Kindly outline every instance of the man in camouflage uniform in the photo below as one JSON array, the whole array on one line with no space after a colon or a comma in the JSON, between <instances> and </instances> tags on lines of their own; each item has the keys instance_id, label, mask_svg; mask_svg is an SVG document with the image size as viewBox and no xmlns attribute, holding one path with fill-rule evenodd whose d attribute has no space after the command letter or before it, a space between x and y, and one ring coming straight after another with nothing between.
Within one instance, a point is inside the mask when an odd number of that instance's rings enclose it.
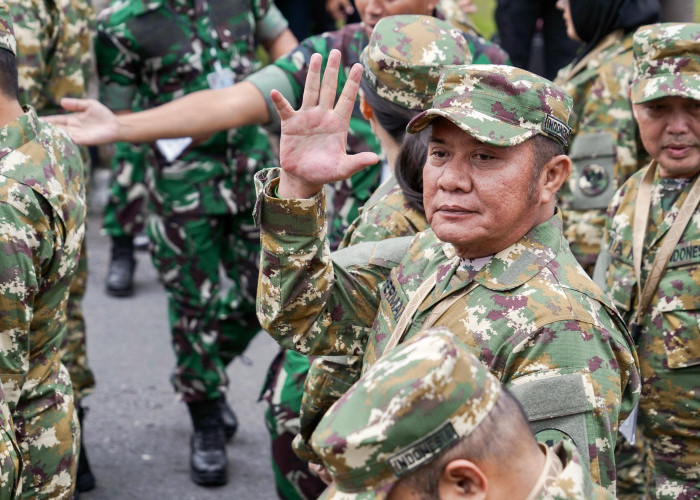
<instances>
[{"instance_id":1,"label":"man in camouflage uniform","mask_svg":"<svg viewBox=\"0 0 700 500\"><path fill-rule=\"evenodd\" d=\"M587 500L615 498L600 486L593 484L585 462L573 446L565 441L549 447L536 441L530 432L525 414L514 398L456 336L444 329L432 329L416 336L385 355L336 403L322 420L312 438L312 443L334 482L321 498L325 500L431 498L551 499Z\"/></svg>"},{"instance_id":2,"label":"man in camouflage uniform","mask_svg":"<svg viewBox=\"0 0 700 500\"><path fill-rule=\"evenodd\" d=\"M430 106L443 65L468 64L472 59L463 33L447 22L430 16L403 15L383 18L376 25L370 37L369 43L360 56L364 70L364 115L369 117L368 105L378 99L387 103L383 113L392 112L392 126L402 131L397 135L403 136L408 121L419 112ZM313 487L323 489L321 480L311 481L316 475L309 475L306 462L299 460L292 451L291 442L300 430L300 405L303 396L307 406L301 408L301 421L316 420L330 404L324 393L329 390L339 395L360 375L349 366L356 364L357 357L348 365L346 360L316 359L310 378L303 382L310 365L307 356L285 349L272 366L264 395L270 406L267 416L268 427L272 436L273 463L281 496L286 499L315 498ZM428 227L424 213L410 206L394 176L390 175L361 210L362 215L356 219L345 234L341 247L413 234ZM388 132L377 132L387 157L390 172L399 166L392 151L398 151L401 140ZM378 119L379 109L368 119L376 132L386 120ZM308 408L320 400L325 400L321 408ZM310 435L312 428L302 430L304 436ZM337 385L343 379L352 380L347 384ZM323 370L330 365L331 373Z\"/></svg>"},{"instance_id":3,"label":"man in camouflage uniform","mask_svg":"<svg viewBox=\"0 0 700 500\"><path fill-rule=\"evenodd\" d=\"M452 66L443 72L432 108L413 119L407 130L415 133L433 124L428 159L423 171L424 205L431 228L416 235L407 247L394 249L394 255L371 255L359 266L337 266L331 260L326 237L324 183L345 177L377 160L371 152L347 156L344 147L345 134L361 72L359 65L353 68L335 110L331 106L340 54L333 52L320 86L320 56L312 56L302 110L295 112L278 91L271 94L282 119L280 170L258 172L256 218L261 227L262 256L258 296L258 316L263 326L281 345L306 354L363 355L363 371L373 364L390 345L411 337L428 325L446 326L463 339L486 365L513 391L525 408L541 442L571 438L590 465L594 480L614 492L615 482L613 447L619 421L627 417L638 397L639 379L634 348L622 322L604 295L579 268L562 237L560 217L555 208L556 192L570 171L570 159L561 153L568 137L571 100L560 88L526 71L504 66ZM314 130L324 130L324 141L314 135Z\"/></svg>"},{"instance_id":4,"label":"man in camouflage uniform","mask_svg":"<svg viewBox=\"0 0 700 500\"><path fill-rule=\"evenodd\" d=\"M646 468L646 497L654 499L691 499L700 496L698 473L700 461L700 335L697 316L700 303L700 286L698 241L700 237L700 212L696 205L690 204L692 217L685 227L679 227L681 235L661 273L657 288L651 289L649 308L640 312L640 298L654 262L664 243L676 230L670 228L695 191L700 167L700 24L662 24L643 27L634 34L635 73L631 91L634 112L644 145L654 160L648 167L634 174L615 195L609 209L606 230L606 253L602 254L595 272L604 271L609 294L635 334L642 376L642 394L639 410L639 420L647 453ZM635 270L635 255L640 259L640 279Z\"/></svg>"},{"instance_id":5,"label":"man in camouflage uniform","mask_svg":"<svg viewBox=\"0 0 700 500\"><path fill-rule=\"evenodd\" d=\"M3 45L2 100L2 125L0 147L3 201L0 207L0 219L6 229L0 239L0 264L3 292L0 306L3 311L0 333L3 337L0 361L0 379L11 413L23 461L22 498L67 498L73 492L77 459L79 430L69 375L61 360L61 349L66 331L66 306L70 287L73 282L84 232L84 172L78 149L64 134L39 120L34 110L29 107L22 109L17 100L17 78L13 45ZM9 12L5 11L4 39L8 40Z\"/></svg>"},{"instance_id":6,"label":"man in camouflage uniform","mask_svg":"<svg viewBox=\"0 0 700 500\"><path fill-rule=\"evenodd\" d=\"M1 385L0 386L0 500L13 500L19 497L21 491L20 487L21 469L22 465L21 458L21 453L15 437L15 432L9 409L7 405ZM0 47L4 47L6 42L2 41L3 35L0 35ZM0 27L4 21L0 18ZM0 28L3 32L5 28Z\"/></svg>"},{"instance_id":7,"label":"man in camouflage uniform","mask_svg":"<svg viewBox=\"0 0 700 500\"><path fill-rule=\"evenodd\" d=\"M148 176L150 197L154 212L147 222L153 260L166 288L176 365L172 380L176 390L188 405L195 430L192 440L191 471L193 481L205 485L224 484L228 478L224 434L231 438L236 428L235 416L224 402L227 385L226 364L242 353L259 328L254 312L259 238L250 216L254 196L248 184L254 171L273 164L267 135L255 125L217 133L169 157L163 142L155 147L156 163ZM261 67L254 53L259 42L276 58L297 45L277 7L266 0L256 2L216 0L162 0L145 4L118 0L100 14L96 47L101 96L111 109L126 110L154 107L186 93L229 85ZM219 274L222 267L233 285L223 294Z\"/></svg>"},{"instance_id":8,"label":"man in camouflage uniform","mask_svg":"<svg viewBox=\"0 0 700 500\"><path fill-rule=\"evenodd\" d=\"M15 35L18 47L19 99L21 105L32 105L39 116L61 112L60 101L63 97L85 97L92 66L91 43L94 27L94 13L88 0L62 0L58 2L42 0L8 0L7 4L13 16ZM68 328L64 343L63 361L70 374L81 427L84 422L83 398L93 392L95 383L94 375L87 362L86 331L82 308L82 300L85 294L87 279L87 253L84 241L81 251L76 276L71 288L67 306ZM77 489L81 491L92 490L95 481L87 460L87 453L81 452L78 469ZM81 150L84 165L88 165L87 151Z\"/></svg>"},{"instance_id":9,"label":"man in camouflage uniform","mask_svg":"<svg viewBox=\"0 0 700 500\"><path fill-rule=\"evenodd\" d=\"M615 191L632 174L644 166L648 158L641 144L629 101L629 91L633 70L632 35L637 26L658 20L659 8L655 0L638 2L610 2L606 0L568 0L557 3L564 13L570 35L575 31L575 39L585 42L583 50L587 53L560 71L555 81L573 98L576 120L572 127L571 146L568 153L573 163L571 175L559 194L564 220L564 233L578 261L591 276L600 250L606 209ZM590 12L600 12L603 20L594 17Z\"/></svg>"}]
</instances>

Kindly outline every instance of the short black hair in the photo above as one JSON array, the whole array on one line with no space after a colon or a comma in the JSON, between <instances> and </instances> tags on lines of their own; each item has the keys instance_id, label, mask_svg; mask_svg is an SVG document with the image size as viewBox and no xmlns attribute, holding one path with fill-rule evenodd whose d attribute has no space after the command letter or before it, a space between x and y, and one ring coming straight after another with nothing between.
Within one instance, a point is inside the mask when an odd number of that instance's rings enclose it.
<instances>
[{"instance_id":1,"label":"short black hair","mask_svg":"<svg viewBox=\"0 0 700 500\"><path fill-rule=\"evenodd\" d=\"M16 57L11 51L4 48L0 48L0 91L9 98L14 99L18 99L19 90L18 79L18 74Z\"/></svg>"}]
</instances>

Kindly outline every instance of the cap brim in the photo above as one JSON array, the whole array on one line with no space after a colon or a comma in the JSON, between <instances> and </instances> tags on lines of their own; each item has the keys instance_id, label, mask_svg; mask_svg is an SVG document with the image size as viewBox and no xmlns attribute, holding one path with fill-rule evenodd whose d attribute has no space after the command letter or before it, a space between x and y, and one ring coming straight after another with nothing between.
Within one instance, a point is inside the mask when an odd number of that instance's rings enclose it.
<instances>
[{"instance_id":1,"label":"cap brim","mask_svg":"<svg viewBox=\"0 0 700 500\"><path fill-rule=\"evenodd\" d=\"M630 93L631 101L635 104L640 104L662 98L667 97L681 97L696 100L700 100L700 73L694 73L682 75L668 75L650 78L646 78L636 81L632 84Z\"/></svg>"},{"instance_id":2,"label":"cap brim","mask_svg":"<svg viewBox=\"0 0 700 500\"><path fill-rule=\"evenodd\" d=\"M317 500L386 500L395 483L388 483L390 484L383 485L372 491L353 493L342 492L333 484L326 489Z\"/></svg>"},{"instance_id":3,"label":"cap brim","mask_svg":"<svg viewBox=\"0 0 700 500\"><path fill-rule=\"evenodd\" d=\"M524 142L538 133L535 129L527 129L504 122L486 114L473 110L469 110L469 117L465 116L463 109L430 109L419 114L410 121L407 127L407 133L417 133L431 125L434 120L440 117L446 118L468 134L482 142L497 146L513 146ZM498 132L492 127L488 127L489 123L497 124Z\"/></svg>"}]
</instances>

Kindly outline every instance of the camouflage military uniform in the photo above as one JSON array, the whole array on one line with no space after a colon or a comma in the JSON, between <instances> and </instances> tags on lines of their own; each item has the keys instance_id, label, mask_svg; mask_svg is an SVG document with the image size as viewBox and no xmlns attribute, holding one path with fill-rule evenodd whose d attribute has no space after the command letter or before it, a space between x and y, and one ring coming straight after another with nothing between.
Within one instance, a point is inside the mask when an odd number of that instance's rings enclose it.
<instances>
[{"instance_id":1,"label":"camouflage military uniform","mask_svg":"<svg viewBox=\"0 0 700 500\"><path fill-rule=\"evenodd\" d=\"M338 361L320 360L309 371L311 359L293 351L282 350L274 362L263 390L263 398L268 401L267 422L273 441L273 468L277 476L292 479L285 484L278 479L278 486L286 499L315 498L325 485L308 472L308 464L297 457L307 455L299 448L308 446L307 440L316 422L333 400L340 396L359 375L359 366L353 369L347 362L337 366ZM435 40L429 39L427 26L414 24L417 16L394 16L392 21L399 25L395 34L390 32L395 28L388 28L383 20L374 28L383 34L380 42L373 40L359 58L366 69L365 75L373 81L372 88L381 87L384 92L381 97L399 106L417 112L429 106L440 72L439 60L445 64L465 63L472 60L463 34L451 28L452 38L446 35L449 24L432 19ZM339 248L365 241L374 241L399 236L412 235L427 227L424 214L411 206L398 186L395 178L391 176L371 196L345 234ZM422 50L432 42L442 42L436 46L434 59L423 58ZM297 456L292 452L291 441L301 431L306 440L295 442ZM306 485L292 487L291 482L308 481ZM387 57L388 48L400 54ZM329 366L343 367L329 374ZM408 76L416 81L405 82ZM359 365L355 359L352 365ZM402 43L393 43L400 39Z\"/></svg>"},{"instance_id":2,"label":"camouflage military uniform","mask_svg":"<svg viewBox=\"0 0 700 500\"><path fill-rule=\"evenodd\" d=\"M173 380L176 389L187 402L217 399L228 385L224 366L236 355L241 353L259 328L254 312L254 301L258 249L257 232L249 215L254 196L249 184L253 172L273 163L267 137L257 125L216 133L203 143L188 149L171 163L156 152L157 164L148 175L150 200L155 214L148 220L148 231L153 247L153 261L163 280L168 296L170 321L177 364ZM96 48L103 101L113 109L151 108L184 94L208 88L207 77L219 63L236 81L260 67L254 53L257 40L273 40L286 29L286 23L272 3L265 1L177 1L142 3L116 1L100 15ZM234 283L226 297L220 297L220 265Z\"/></svg>"},{"instance_id":3,"label":"camouflage military uniform","mask_svg":"<svg viewBox=\"0 0 700 500\"><path fill-rule=\"evenodd\" d=\"M562 69L556 80L573 98L577 121L573 124L572 141L569 153L573 163L572 171L568 181L560 191L559 196L564 218L564 233L578 261L591 276L600 247L605 220L605 211L616 189L620 187L629 176L641 168L647 162L647 156L640 142L629 98L629 90L633 75L632 33L624 34L621 30L610 34L581 62Z\"/></svg>"},{"instance_id":4,"label":"camouflage military uniform","mask_svg":"<svg viewBox=\"0 0 700 500\"><path fill-rule=\"evenodd\" d=\"M328 55L332 49L340 50L343 58L338 80L338 95L346 81L347 74L354 63L360 62L359 57L368 40L364 27L361 23L352 23L345 26L339 30L308 38L300 43L299 47L286 56L279 59L274 63L246 79L256 85L268 102L271 117L277 121L277 114L269 98L270 90L277 89L285 96L294 108L298 108L301 102L303 86L306 79L309 60L312 54L319 53L323 56L322 71L327 63ZM346 181L339 181L330 188L328 204L330 229L329 234L332 249L336 249L343 237L346 228L359 215L359 209L369 198L380 182L380 163L356 174ZM373 134L369 124L361 115L358 100L351 119L347 145L348 151L354 153L369 151L380 153L379 143ZM471 33L465 33L474 64L505 64L508 56L497 46Z\"/></svg>"},{"instance_id":5,"label":"camouflage military uniform","mask_svg":"<svg viewBox=\"0 0 700 500\"><path fill-rule=\"evenodd\" d=\"M700 339L697 317L700 292L698 241L700 236L697 207L672 254L645 315L641 319L637 345L642 378L642 397L640 401L639 420L646 449L646 498L687 499L699 497L698 468L700 461ZM696 24L663 24L643 27L634 34L635 77L631 92L631 101L637 104L668 96L678 96L700 101L697 66L700 56L700 27ZM605 241L610 263L604 267L607 287L615 305L629 323L636 318L639 301L632 249L635 226L635 206L643 178L650 166L632 176L615 195L608 210ZM651 189L651 197L641 259L641 282L646 282L653 262L690 190L692 178L661 177L656 169Z\"/></svg>"},{"instance_id":6,"label":"camouflage military uniform","mask_svg":"<svg viewBox=\"0 0 700 500\"><path fill-rule=\"evenodd\" d=\"M5 291L2 296L2 310L15 312L4 315L0 330L7 338L3 343L0 377L13 418L24 461L23 496L29 498L66 497L73 488L78 442L77 416L73 412L73 396L69 375L61 361L61 347L66 331L66 305L69 287L73 280L84 232L84 191L82 165L77 147L63 134L39 121L33 110L29 111L3 128L0 155L4 194L0 217L12 231L5 231L0 244L3 248L0 261Z\"/></svg>"},{"instance_id":7,"label":"camouflage military uniform","mask_svg":"<svg viewBox=\"0 0 700 500\"><path fill-rule=\"evenodd\" d=\"M12 500L19 497L20 491L20 484L22 462L21 461L21 453L15 437L15 431L12 422L12 418L3 393L2 387L0 384L0 496L0 500Z\"/></svg>"},{"instance_id":8,"label":"camouflage military uniform","mask_svg":"<svg viewBox=\"0 0 700 500\"><path fill-rule=\"evenodd\" d=\"M93 16L91 7L86 0L61 0L55 3L42 0L10 0L6 3L12 13L19 52L17 60L19 81L19 97L21 105L32 105L40 116L62 112L59 102L62 97L86 97L88 79L91 69L91 45ZM87 361L85 326L82 310L82 300L85 294L87 278L87 249L83 246L74 282L71 286L68 304L68 329L64 344L63 361L70 374L75 397L77 403L94 390L94 375ZM80 152L86 166L88 158L84 147ZM85 186L89 184L86 177Z\"/></svg>"},{"instance_id":9,"label":"camouflage military uniform","mask_svg":"<svg viewBox=\"0 0 700 500\"><path fill-rule=\"evenodd\" d=\"M500 383L457 337L445 329L434 328L410 339L373 365L364 375L331 409L321 421L311 441L334 482L321 498L325 500L385 500L402 478L410 476L462 443L489 417L492 423L497 417L490 414L500 398L506 397ZM545 460L542 469L528 494L527 499L565 499L574 500L613 499L601 486L593 485L587 466L574 446L564 440L552 448L539 444ZM440 480L425 490L441 487ZM412 491L415 497L425 498L420 492ZM499 479L508 482L506 472ZM532 439L532 435L518 438L522 440Z\"/></svg>"},{"instance_id":10,"label":"camouflage military uniform","mask_svg":"<svg viewBox=\"0 0 700 500\"><path fill-rule=\"evenodd\" d=\"M633 346L622 322L604 295L578 267L563 238L558 214L534 227L514 245L497 252L480 271L461 263L452 245L439 240L430 229L418 234L404 252L396 248L397 259L373 258L356 266L338 266L331 260L326 241L325 193L304 200L282 200L271 194L278 182L274 170L255 176L259 194L257 216L261 226L262 253L257 312L262 325L281 345L308 354L364 356L364 371L381 356L399 320L405 328L402 338L409 338L418 332L430 316L435 325L446 326L460 336L503 382L510 386L529 413L541 441L560 440L565 432L571 436L586 459L590 461L593 479L613 491L615 482L613 451L619 418L625 418L638 398L639 378ZM565 144L570 102L564 91L528 72L505 66L471 66L445 69L431 110L413 119L408 131L420 131L439 115L471 122L469 134L477 140L499 145L516 144L541 133ZM578 430L563 431L564 424L552 433L536 423L544 417L550 430L563 401L567 401L566 415L577 414ZM436 282L411 316L402 312L428 276ZM536 404L527 401L534 391L547 396ZM576 401L577 411L567 406Z\"/></svg>"}]
</instances>

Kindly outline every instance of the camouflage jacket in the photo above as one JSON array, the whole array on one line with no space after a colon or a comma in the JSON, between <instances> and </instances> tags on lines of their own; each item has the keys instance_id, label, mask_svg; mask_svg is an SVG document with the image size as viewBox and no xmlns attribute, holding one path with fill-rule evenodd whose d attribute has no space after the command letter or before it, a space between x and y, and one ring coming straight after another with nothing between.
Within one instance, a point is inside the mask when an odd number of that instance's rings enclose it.
<instances>
[{"instance_id":1,"label":"camouflage jacket","mask_svg":"<svg viewBox=\"0 0 700 500\"><path fill-rule=\"evenodd\" d=\"M4 399L4 393L0 384L0 490L0 500L12 500L19 497L22 462L21 452L15 438L15 431L9 409Z\"/></svg>"},{"instance_id":2,"label":"camouflage jacket","mask_svg":"<svg viewBox=\"0 0 700 500\"><path fill-rule=\"evenodd\" d=\"M24 392L39 385L54 384L60 362L60 348L66 329L65 306L83 238L85 209L82 164L76 147L66 134L38 120L35 112L30 108L26 113L0 130L0 177L3 192L0 216L5 230L0 238L0 273L3 292L0 297L1 308L4 312L0 321L0 333L3 337L0 359L0 376L8 405L13 413L19 399L31 397ZM54 404L49 398L44 398L47 406Z\"/></svg>"},{"instance_id":3,"label":"camouflage jacket","mask_svg":"<svg viewBox=\"0 0 700 500\"><path fill-rule=\"evenodd\" d=\"M270 0L160 0L151 2L114 0L109 8L100 13L95 49L100 79L100 98L111 108L117 110L145 109L165 103L183 95L208 88L207 75L213 73L217 64L231 71L235 83L261 66L255 54L257 43L274 39L286 29L287 23ZM247 126L214 134L201 144L191 147L170 163L158 153L158 164L149 186L154 209L159 213L169 215L193 215L235 213L251 209L254 197L249 185L252 174L259 169L271 165L273 161L267 136L258 126Z\"/></svg>"},{"instance_id":4,"label":"camouflage jacket","mask_svg":"<svg viewBox=\"0 0 700 500\"><path fill-rule=\"evenodd\" d=\"M698 494L697 465L700 461L700 395L700 332L698 318L700 307L700 209L696 209L671 256L646 313L642 318L640 335L637 341L643 388L639 417L650 452L647 461L653 482L658 489L651 498L691 498ZM624 318L631 323L636 315L639 297L634 269L632 248L635 204L641 180L646 172L646 167L629 179L616 194L609 209L605 243L610 260L605 277L609 295ZM689 192L693 179L660 178L657 170L652 188L650 209L642 255L642 282L646 281L654 259Z\"/></svg>"},{"instance_id":5,"label":"camouflage jacket","mask_svg":"<svg viewBox=\"0 0 700 500\"><path fill-rule=\"evenodd\" d=\"M559 197L564 219L564 232L578 261L590 274L600 249L605 221L605 211L615 191L624 183L627 178L642 167L648 159L641 144L629 97L629 91L633 76L634 62L632 49L633 33L624 35L622 30L611 34L601 42L597 49L576 66L569 66L561 70L556 80L574 99L574 111L578 119L573 125L569 154L573 162L571 175L560 191Z\"/></svg>"},{"instance_id":6,"label":"camouflage jacket","mask_svg":"<svg viewBox=\"0 0 700 500\"><path fill-rule=\"evenodd\" d=\"M85 97L91 68L92 10L87 0L60 0L56 2L43 0L7 0L7 4L13 16L14 30L18 51L19 100L21 104L33 106L40 115L63 112L59 102L62 97Z\"/></svg>"},{"instance_id":7,"label":"camouflage jacket","mask_svg":"<svg viewBox=\"0 0 700 500\"><path fill-rule=\"evenodd\" d=\"M300 43L298 48L246 79L257 87L266 99L273 127L278 124L279 117L269 97L270 90L277 89L284 95L296 110L300 105L311 55L319 52L322 56L322 71L324 70L329 55L332 49L339 49L342 55L341 68L338 79L338 96L342 90L352 65L360 62L360 54L369 41L362 23L347 24L338 31L329 32L308 38ZM330 236L331 246L334 250L342 239L346 228L359 214L360 209L380 183L381 163L365 169L346 180L337 182L327 188L330 220ZM374 135L368 122L363 118L359 108L359 97L350 120L347 148L349 153L357 153L367 151L381 152L379 142ZM497 46L471 33L465 33L473 59L472 64L505 64L508 56Z\"/></svg>"},{"instance_id":8,"label":"camouflage jacket","mask_svg":"<svg viewBox=\"0 0 700 500\"><path fill-rule=\"evenodd\" d=\"M444 326L460 337L503 383L510 387L522 404L534 394L550 394L528 411L533 428L539 419L551 426L551 418L562 415L557 409L580 416L579 448L590 461L594 479L614 491L615 476L613 451L619 419L627 417L639 396L639 376L634 348L621 320L602 293L576 264L562 236L558 215L532 229L521 241L495 255L480 272L463 270L452 246L438 240L430 229L416 235L400 262L369 258L369 264L345 268L332 263L326 240L324 192L308 200L284 200L271 197L269 189L277 184L275 170L256 174L259 197L255 216L261 227L262 250L257 309L261 324L283 347L292 348L304 354L361 355L367 368L382 354L407 302L426 277L437 274L437 283L408 324L405 339L416 334L437 305L452 294L464 294L437 318L433 326ZM544 434L538 440L561 439L562 434Z\"/></svg>"},{"instance_id":9,"label":"camouflage jacket","mask_svg":"<svg viewBox=\"0 0 700 500\"><path fill-rule=\"evenodd\" d=\"M593 483L586 465L574 446L565 440L547 449L547 470L543 471L542 486L535 496L528 497L528 500L610 500L616 498L600 486Z\"/></svg>"}]
</instances>

